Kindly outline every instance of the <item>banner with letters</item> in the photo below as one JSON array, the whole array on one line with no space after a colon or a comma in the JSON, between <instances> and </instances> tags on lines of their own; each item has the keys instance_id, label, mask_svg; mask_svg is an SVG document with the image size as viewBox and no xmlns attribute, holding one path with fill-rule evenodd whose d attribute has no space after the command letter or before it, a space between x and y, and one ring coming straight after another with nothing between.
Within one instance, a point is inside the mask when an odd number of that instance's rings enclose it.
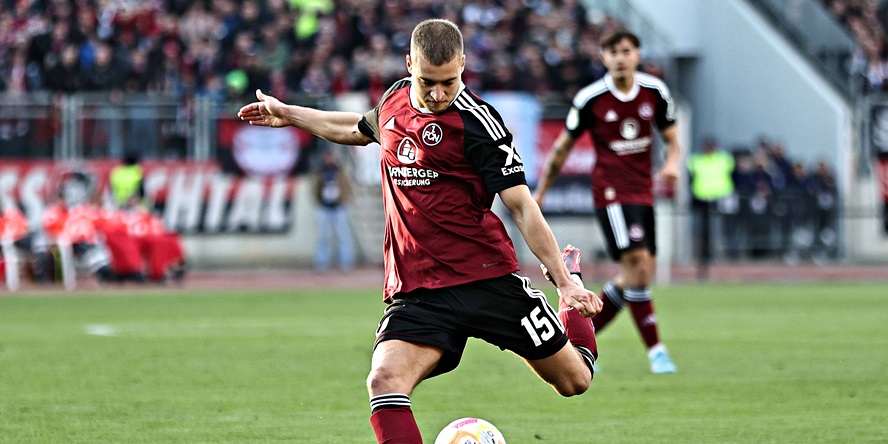
<instances>
[{"instance_id":1,"label":"banner with letters","mask_svg":"<svg viewBox=\"0 0 888 444\"><path fill-rule=\"evenodd\" d=\"M289 231L292 223L291 206L297 179L289 175L269 176L244 176L223 172L216 161L143 161L144 183L147 204L162 216L168 229L184 233L281 233ZM13 205L23 210L28 217L32 229L38 228L44 209L58 199L59 182L63 174L75 171L87 173L94 181L97 203L106 204L110 201L108 178L111 169L120 162L113 160L95 160L72 163L51 161L11 160L5 158L0 167L0 207L7 208Z\"/></svg>"}]
</instances>

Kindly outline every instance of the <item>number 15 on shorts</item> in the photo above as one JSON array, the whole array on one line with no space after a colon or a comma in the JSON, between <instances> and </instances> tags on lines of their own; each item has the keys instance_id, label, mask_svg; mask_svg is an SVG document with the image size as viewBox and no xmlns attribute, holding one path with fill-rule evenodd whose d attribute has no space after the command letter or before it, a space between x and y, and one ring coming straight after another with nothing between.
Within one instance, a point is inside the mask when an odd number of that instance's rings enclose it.
<instances>
[{"instance_id":1,"label":"number 15 on shorts","mask_svg":"<svg viewBox=\"0 0 888 444\"><path fill-rule=\"evenodd\" d=\"M547 341L552 338L555 333L555 329L551 321L546 317L542 315L542 311L540 307L535 307L528 316L522 317L521 322L522 326L526 329L532 340L535 346L540 346L543 341Z\"/></svg>"}]
</instances>

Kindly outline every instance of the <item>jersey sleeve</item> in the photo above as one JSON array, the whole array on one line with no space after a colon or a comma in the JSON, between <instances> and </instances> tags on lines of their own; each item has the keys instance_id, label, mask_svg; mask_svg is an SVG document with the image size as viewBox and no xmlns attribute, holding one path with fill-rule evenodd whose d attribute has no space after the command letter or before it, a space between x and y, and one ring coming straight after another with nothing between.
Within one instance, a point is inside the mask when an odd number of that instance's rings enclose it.
<instances>
[{"instance_id":1,"label":"jersey sleeve","mask_svg":"<svg viewBox=\"0 0 888 444\"><path fill-rule=\"evenodd\" d=\"M655 116L657 128L661 131L675 124L675 106L674 101L668 89L664 85L659 91Z\"/></svg>"},{"instance_id":2,"label":"jersey sleeve","mask_svg":"<svg viewBox=\"0 0 888 444\"><path fill-rule=\"evenodd\" d=\"M524 165L513 143L513 136L507 129L498 112L488 104L475 102L472 97L465 92L457 102L464 121L465 133L465 152L468 159L479 171L486 189L490 193L495 193L517 185L526 185L526 180L524 170Z\"/></svg>"},{"instance_id":3,"label":"jersey sleeve","mask_svg":"<svg viewBox=\"0 0 888 444\"><path fill-rule=\"evenodd\" d=\"M409 78L404 78L394 83L384 94L375 108L365 113L358 125L359 131L366 136L372 139L375 143L380 143L379 115L379 111L382 105L391 94L398 89L411 86Z\"/></svg>"},{"instance_id":4,"label":"jersey sleeve","mask_svg":"<svg viewBox=\"0 0 888 444\"><path fill-rule=\"evenodd\" d=\"M378 121L378 107L377 107L365 113L358 125L359 131L363 134L371 139L376 143L380 143L380 135Z\"/></svg>"},{"instance_id":5,"label":"jersey sleeve","mask_svg":"<svg viewBox=\"0 0 888 444\"><path fill-rule=\"evenodd\" d=\"M565 128L570 134L573 139L578 139L591 124L590 122L592 114L591 112L585 112L580 108L575 105L572 105L565 120Z\"/></svg>"}]
</instances>

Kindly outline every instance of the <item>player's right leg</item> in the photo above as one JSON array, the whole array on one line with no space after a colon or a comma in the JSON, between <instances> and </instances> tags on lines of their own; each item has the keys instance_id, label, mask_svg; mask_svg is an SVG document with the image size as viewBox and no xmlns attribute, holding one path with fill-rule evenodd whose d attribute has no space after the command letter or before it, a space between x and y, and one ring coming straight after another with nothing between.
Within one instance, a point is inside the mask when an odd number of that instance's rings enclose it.
<instances>
[{"instance_id":1,"label":"player's right leg","mask_svg":"<svg viewBox=\"0 0 888 444\"><path fill-rule=\"evenodd\" d=\"M378 443L422 444L422 438L411 409L410 396L413 390L436 366L443 354L443 350L434 346L397 340L389 340L378 343L373 353L370 373L367 379L367 384L372 412L370 422Z\"/></svg>"}]
</instances>

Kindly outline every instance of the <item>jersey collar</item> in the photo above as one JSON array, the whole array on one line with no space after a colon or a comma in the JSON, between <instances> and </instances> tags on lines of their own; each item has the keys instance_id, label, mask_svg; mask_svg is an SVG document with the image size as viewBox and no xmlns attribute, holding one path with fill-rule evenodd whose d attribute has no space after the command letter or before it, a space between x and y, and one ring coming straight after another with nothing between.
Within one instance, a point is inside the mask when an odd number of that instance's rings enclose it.
<instances>
[{"instance_id":1,"label":"jersey collar","mask_svg":"<svg viewBox=\"0 0 888 444\"><path fill-rule=\"evenodd\" d=\"M413 108L422 113L427 114L433 113L425 107L421 107L415 97L416 97L414 86L415 88L415 83L411 81L410 92L410 102ZM455 100L466 88L464 83L461 81L457 92L454 96L453 100ZM448 107L454 102L452 100Z\"/></svg>"},{"instance_id":2,"label":"jersey collar","mask_svg":"<svg viewBox=\"0 0 888 444\"><path fill-rule=\"evenodd\" d=\"M634 79L632 87L628 93L621 92L615 85L612 76L609 74L605 74L604 78L605 84L613 96L622 102L628 102L634 100L638 95L640 88L637 77L633 75Z\"/></svg>"}]
</instances>

